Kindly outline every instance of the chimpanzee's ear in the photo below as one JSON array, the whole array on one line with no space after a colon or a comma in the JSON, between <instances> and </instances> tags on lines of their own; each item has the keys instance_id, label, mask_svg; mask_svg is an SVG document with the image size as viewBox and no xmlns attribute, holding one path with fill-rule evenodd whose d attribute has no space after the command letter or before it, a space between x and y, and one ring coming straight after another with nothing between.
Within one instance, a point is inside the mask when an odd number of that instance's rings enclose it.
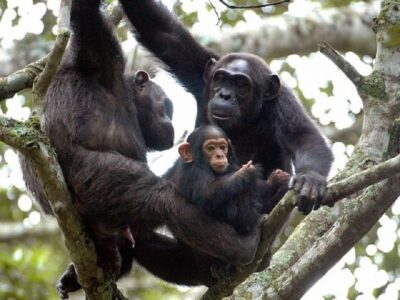
<instances>
[{"instance_id":1,"label":"chimpanzee's ear","mask_svg":"<svg viewBox=\"0 0 400 300\"><path fill-rule=\"evenodd\" d=\"M150 79L148 73L140 70L135 73L135 83L136 87L140 89L144 88L145 85L149 80Z\"/></svg>"},{"instance_id":2,"label":"chimpanzee's ear","mask_svg":"<svg viewBox=\"0 0 400 300\"><path fill-rule=\"evenodd\" d=\"M277 75L274 74L269 76L268 77L265 84L266 86L266 88L263 99L265 101L267 101L275 99L279 92L281 86L280 79Z\"/></svg>"},{"instance_id":3,"label":"chimpanzee's ear","mask_svg":"<svg viewBox=\"0 0 400 300\"><path fill-rule=\"evenodd\" d=\"M184 163L189 163L193 162L193 157L190 144L186 142L184 143L183 143L178 147L178 151Z\"/></svg>"},{"instance_id":4,"label":"chimpanzee's ear","mask_svg":"<svg viewBox=\"0 0 400 300\"><path fill-rule=\"evenodd\" d=\"M216 59L212 58L210 59L209 59L205 66L204 72L203 75L203 79L205 83L209 77L211 71L214 66L216 65L217 61Z\"/></svg>"}]
</instances>

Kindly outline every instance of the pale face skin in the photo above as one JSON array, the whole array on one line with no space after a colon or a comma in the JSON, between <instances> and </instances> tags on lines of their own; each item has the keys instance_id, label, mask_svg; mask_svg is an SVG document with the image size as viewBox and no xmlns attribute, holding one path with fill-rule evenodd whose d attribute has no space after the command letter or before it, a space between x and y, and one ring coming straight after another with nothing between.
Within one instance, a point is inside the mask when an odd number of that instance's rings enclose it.
<instances>
[{"instance_id":1,"label":"pale face skin","mask_svg":"<svg viewBox=\"0 0 400 300\"><path fill-rule=\"evenodd\" d=\"M228 143L226 139L222 138L218 138L214 139L208 139L203 143L202 148L203 152L213 171L217 173L222 173L227 169L228 165L228 161L227 157L228 151Z\"/></svg>"}]
</instances>

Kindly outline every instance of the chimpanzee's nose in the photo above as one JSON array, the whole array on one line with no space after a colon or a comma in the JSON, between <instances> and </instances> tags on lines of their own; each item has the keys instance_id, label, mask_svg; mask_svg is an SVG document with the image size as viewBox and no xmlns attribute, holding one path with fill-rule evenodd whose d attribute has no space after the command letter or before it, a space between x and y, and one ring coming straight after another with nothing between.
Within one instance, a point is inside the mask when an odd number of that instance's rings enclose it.
<instances>
[{"instance_id":1,"label":"chimpanzee's nose","mask_svg":"<svg viewBox=\"0 0 400 300\"><path fill-rule=\"evenodd\" d=\"M230 91L226 89L221 89L219 95L223 100L229 100L231 97L231 91Z\"/></svg>"}]
</instances>

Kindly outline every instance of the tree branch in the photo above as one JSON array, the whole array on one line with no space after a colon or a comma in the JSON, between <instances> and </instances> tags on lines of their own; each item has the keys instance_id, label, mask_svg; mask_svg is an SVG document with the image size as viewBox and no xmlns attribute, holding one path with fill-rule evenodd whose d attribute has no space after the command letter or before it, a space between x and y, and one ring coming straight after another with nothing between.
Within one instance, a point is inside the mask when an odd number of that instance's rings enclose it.
<instances>
[{"instance_id":1,"label":"tree branch","mask_svg":"<svg viewBox=\"0 0 400 300\"><path fill-rule=\"evenodd\" d=\"M69 39L70 34L69 30L65 29L61 29L57 35L54 47L50 53L47 57L47 62L42 72L38 74L33 83L33 101L35 108L42 108L44 100L45 95L53 77L54 77L62 58L67 44Z\"/></svg>"},{"instance_id":2,"label":"tree branch","mask_svg":"<svg viewBox=\"0 0 400 300\"><path fill-rule=\"evenodd\" d=\"M296 203L298 195L294 192L290 190L267 217L263 221L261 237L259 245L254 259L252 263L243 267L236 268L229 277L219 282L205 293L201 300L214 300L231 295L235 288L259 268L261 262L263 270L267 267L270 259L270 249L277 235L289 217ZM328 188L322 205L327 206L331 206L336 202L341 200L348 196L374 184L400 173L400 155L375 166L351 176L346 179L331 184Z\"/></svg>"},{"instance_id":3,"label":"tree branch","mask_svg":"<svg viewBox=\"0 0 400 300\"><path fill-rule=\"evenodd\" d=\"M105 274L97 264L97 257L93 243L86 234L85 228L79 215L74 207L60 167L57 161L57 157L44 133L40 131L40 124L33 117L27 124L20 122L0 117L0 139L20 152L25 156L41 182L43 182L44 192L55 217L64 236L65 244L74 263L79 282L84 290L88 300L122 300L126 299L117 288L111 274ZM37 75L34 81L32 93L35 110L39 117L42 118L42 107L47 90L52 79L55 74L64 52L69 36L68 30L61 27L55 45L48 58L47 63L42 73ZM61 4L61 11L68 11L70 1L64 0ZM66 13L59 18L59 23L65 23Z\"/></svg>"},{"instance_id":4,"label":"tree branch","mask_svg":"<svg viewBox=\"0 0 400 300\"><path fill-rule=\"evenodd\" d=\"M38 60L28 65L24 68L13 73L6 77L0 77L0 101L12 97L21 90L32 87L37 76L42 73L42 79L36 79L41 81L36 89L38 93L36 97L39 107L46 91L50 83L51 79L54 75L61 60L69 38L69 24L70 4L70 0L62 0L59 19L58 22L58 32L53 49L51 52ZM115 26L119 23L123 17L123 11L119 4L111 4L106 8L107 16ZM47 71L43 70L47 67Z\"/></svg>"},{"instance_id":5,"label":"tree branch","mask_svg":"<svg viewBox=\"0 0 400 300\"><path fill-rule=\"evenodd\" d=\"M13 73L6 77L0 77L0 101L9 98L13 97L16 93L22 90L27 88L31 88L34 80L39 73L43 70L46 64L49 54L40 59L28 65L24 68Z\"/></svg>"},{"instance_id":6,"label":"tree branch","mask_svg":"<svg viewBox=\"0 0 400 300\"><path fill-rule=\"evenodd\" d=\"M0 223L0 242L5 243L12 242L17 240L21 241L30 238L47 238L51 236L60 236L60 231L57 223L52 220L46 220L46 222L41 222L41 223L30 228L26 227L23 223Z\"/></svg>"},{"instance_id":7,"label":"tree branch","mask_svg":"<svg viewBox=\"0 0 400 300\"><path fill-rule=\"evenodd\" d=\"M325 9L311 12L305 16L299 17L288 14L263 18L254 29L254 23L242 24L240 29L233 27L211 32L198 31L194 32L196 39L217 53L223 54L231 52L249 52L257 55L268 61L275 58L285 57L291 54L304 55L317 50L317 45L323 42L328 43L342 52L352 51L362 55L374 56L376 51L375 37L370 27L373 19L378 13L376 5L372 3L358 6Z\"/></svg>"},{"instance_id":8,"label":"tree branch","mask_svg":"<svg viewBox=\"0 0 400 300\"><path fill-rule=\"evenodd\" d=\"M346 179L337 182L329 186L327 194L324 198L323 205L331 205L339 200L344 198L382 180L389 178L399 173L400 173L400 155L397 156L384 162L358 173L350 176Z\"/></svg>"},{"instance_id":9,"label":"tree branch","mask_svg":"<svg viewBox=\"0 0 400 300\"><path fill-rule=\"evenodd\" d=\"M60 228L64 236L66 246L74 263L79 276L79 280L85 292L88 299L98 300L121 299L125 299L116 288L115 283L107 277L97 265L97 259L95 250L93 244L87 236L79 215L73 206L71 198L65 182L61 168L58 164L56 155L52 149L46 136L41 132L37 130L38 124L33 122L27 124L6 118L0 116L0 140L17 150L29 159L39 179L47 184L44 185L46 197L49 201Z\"/></svg>"},{"instance_id":10,"label":"tree branch","mask_svg":"<svg viewBox=\"0 0 400 300\"><path fill-rule=\"evenodd\" d=\"M363 80L363 76L348 62L343 57L343 56L327 43L323 43L318 45L318 50L327 57L334 63L335 63L338 68L343 71L343 72L353 83L356 87L359 87Z\"/></svg>"},{"instance_id":11,"label":"tree branch","mask_svg":"<svg viewBox=\"0 0 400 300\"><path fill-rule=\"evenodd\" d=\"M267 3L255 5L232 5L223 0L219 0L222 4L231 9L253 9L266 7L271 6L276 6L285 3L289 3L292 1L290 0L284 0L273 3Z\"/></svg>"},{"instance_id":12,"label":"tree branch","mask_svg":"<svg viewBox=\"0 0 400 300\"><path fill-rule=\"evenodd\" d=\"M338 202L333 209L322 208L306 217L274 255L268 269L260 276L252 276L239 288L235 290L235 297L246 297L251 289L251 298L282 299L299 299L311 285L336 263L355 243L375 225L378 220L400 195L399 174L368 187L361 192L354 194L349 200ZM337 185L332 184L326 193L327 201L332 203L334 198L341 197L362 187L360 183L368 185L394 173L398 174L398 157L399 151L400 129L398 95L400 70L399 39L392 39L398 44L386 46L385 43L390 36L388 32L398 25L398 3L385 0L380 4L384 7L377 21L378 50L374 65L374 72L361 80L358 90L364 102L364 121L361 137L344 170L333 180ZM396 158L378 165L388 157ZM381 177L382 166L387 173ZM373 167L365 172L358 173L371 167ZM342 189L339 194L335 188Z\"/></svg>"}]
</instances>

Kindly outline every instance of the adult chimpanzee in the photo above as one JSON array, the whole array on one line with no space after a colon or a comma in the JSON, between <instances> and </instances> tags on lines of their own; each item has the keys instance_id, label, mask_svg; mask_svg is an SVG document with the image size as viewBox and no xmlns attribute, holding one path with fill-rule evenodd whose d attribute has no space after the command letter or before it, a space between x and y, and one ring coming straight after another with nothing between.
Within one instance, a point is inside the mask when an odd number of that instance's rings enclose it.
<instances>
[{"instance_id":1,"label":"adult chimpanzee","mask_svg":"<svg viewBox=\"0 0 400 300\"><path fill-rule=\"evenodd\" d=\"M138 71L134 74L126 74L127 82L130 82L134 92L133 102L136 106L140 128L144 137L146 149L149 151L154 150L164 150L169 148L173 145L174 135L174 130L171 122L173 113L173 104L159 85L150 80L148 73L144 71ZM20 155L20 159L24 180L29 191L45 214L53 214L43 188L42 184L38 179L34 172L30 163L23 155Z\"/></svg>"},{"instance_id":2,"label":"adult chimpanzee","mask_svg":"<svg viewBox=\"0 0 400 300\"><path fill-rule=\"evenodd\" d=\"M125 65L120 45L99 11L100 0L73 0L71 10L71 26L73 33L71 40L60 67L47 93L44 110L45 116L45 124L44 129L57 153L58 159L74 201L95 243L101 264L118 276L124 269L124 256L121 267L118 256L123 253L116 245L121 234L129 226L135 240L151 235L155 227L161 224L167 224L175 236L191 247L224 260L239 263L247 263L252 259L259 237L257 233L243 237L239 236L231 226L212 219L182 198L171 183L154 175L148 168L146 161L146 145L156 149L164 148L163 137L153 141L146 131L152 126L144 116L139 116L141 99L154 98L155 88L151 81L146 80L140 75L135 77L124 75ZM159 271L161 277L177 271L173 269ZM69 276L76 281L76 276L71 266ZM62 292L68 292L68 287L59 286ZM160 121L164 117L162 111L158 116ZM166 135L170 138L171 131L167 130Z\"/></svg>"},{"instance_id":3,"label":"adult chimpanzee","mask_svg":"<svg viewBox=\"0 0 400 300\"><path fill-rule=\"evenodd\" d=\"M292 173L292 162L296 170L291 185L300 195L298 206L299 210L306 214L320 206L326 183L326 178L333 159L332 154L325 140L298 102L290 88L280 81L279 77L273 74L265 62L257 56L243 53L232 53L221 57L198 44L190 34L162 4L153 0L120 0L130 20L137 30L137 39L167 65L172 72L196 98L198 111L196 122L197 126L208 123L216 124L223 128L234 145L239 162L242 164L250 160L262 166L264 179L276 168Z\"/></svg>"},{"instance_id":4,"label":"adult chimpanzee","mask_svg":"<svg viewBox=\"0 0 400 300\"><path fill-rule=\"evenodd\" d=\"M187 200L201 207L207 214L231 224L239 234L248 234L254 229L260 218L262 213L269 213L279 198L273 196L279 191L280 195L286 192L290 174L280 170L275 170L266 181L260 179L261 171L249 162L240 168L236 165L236 159L233 149L227 136L219 127L208 125L199 127L190 134L186 142L179 146L180 158L175 166L165 176L176 183L178 189Z\"/></svg>"}]
</instances>

